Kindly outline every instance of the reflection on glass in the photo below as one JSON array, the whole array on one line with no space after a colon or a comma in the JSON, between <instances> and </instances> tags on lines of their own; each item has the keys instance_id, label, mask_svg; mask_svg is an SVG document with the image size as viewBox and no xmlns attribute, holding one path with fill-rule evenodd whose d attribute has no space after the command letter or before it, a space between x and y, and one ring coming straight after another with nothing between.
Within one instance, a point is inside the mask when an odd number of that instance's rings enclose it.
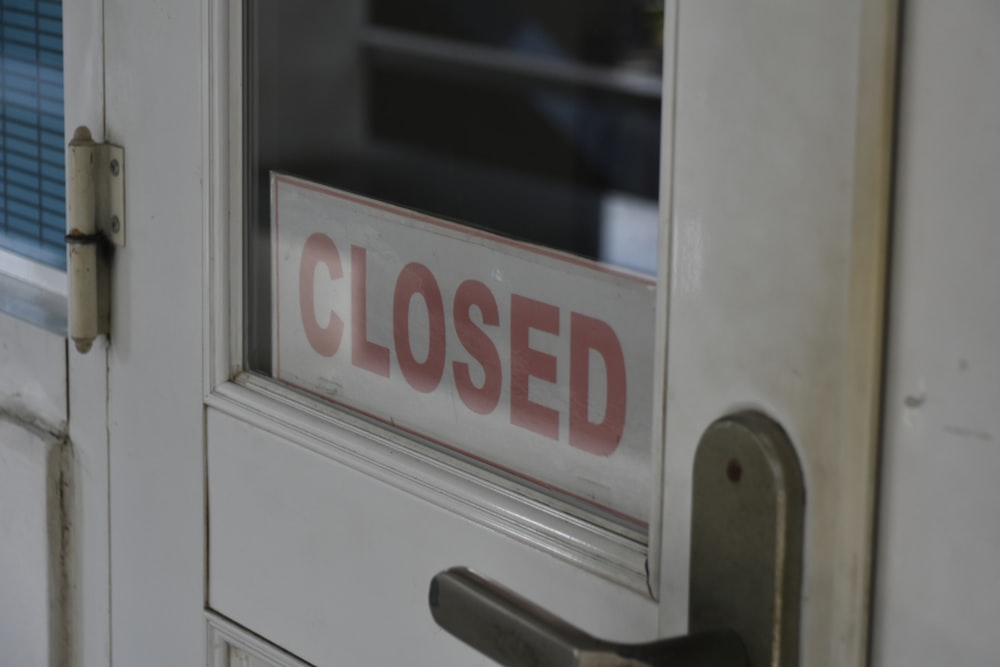
<instances>
[{"instance_id":1,"label":"reflection on glass","mask_svg":"<svg viewBox=\"0 0 1000 667\"><path fill-rule=\"evenodd\" d=\"M313 0L250 0L250 54L251 162L262 186L270 169L284 171L468 224L652 274L656 263L647 250L655 234L660 122L661 0L549 0L541 1L387 0L320 2ZM266 227L266 187L260 187L256 219Z\"/></svg>"},{"instance_id":2,"label":"reflection on glass","mask_svg":"<svg viewBox=\"0 0 1000 667\"><path fill-rule=\"evenodd\" d=\"M567 60L608 67L636 68L652 72L659 70L662 30L662 1L638 0L551 0L544 1L508 0L487 0L471 3L460 0L433 0L429 2L415 2L411 0L374 0L370 6L370 23L375 26L495 49L501 51L523 53L559 61Z\"/></svg>"},{"instance_id":3,"label":"reflection on glass","mask_svg":"<svg viewBox=\"0 0 1000 667\"><path fill-rule=\"evenodd\" d=\"M248 166L248 366L271 375L270 209L268 179L272 171L287 173L464 224L650 275L656 272L660 137L662 0L329 0L246 0L246 151Z\"/></svg>"}]
</instances>

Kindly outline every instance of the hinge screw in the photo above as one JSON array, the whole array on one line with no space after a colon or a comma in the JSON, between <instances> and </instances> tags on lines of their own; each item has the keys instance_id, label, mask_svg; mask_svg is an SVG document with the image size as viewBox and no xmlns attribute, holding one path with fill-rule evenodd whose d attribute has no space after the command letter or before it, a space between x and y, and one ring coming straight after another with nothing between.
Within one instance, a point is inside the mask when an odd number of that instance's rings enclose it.
<instances>
[{"instance_id":1,"label":"hinge screw","mask_svg":"<svg viewBox=\"0 0 1000 667\"><path fill-rule=\"evenodd\" d=\"M117 159L112 159L110 163L110 170L113 176L118 176L120 172L120 167L119 163Z\"/></svg>"},{"instance_id":2,"label":"hinge screw","mask_svg":"<svg viewBox=\"0 0 1000 667\"><path fill-rule=\"evenodd\" d=\"M112 232L116 234L119 233L121 226L120 220L117 216L113 216L111 222ZM115 161L113 164L117 164Z\"/></svg>"}]
</instances>

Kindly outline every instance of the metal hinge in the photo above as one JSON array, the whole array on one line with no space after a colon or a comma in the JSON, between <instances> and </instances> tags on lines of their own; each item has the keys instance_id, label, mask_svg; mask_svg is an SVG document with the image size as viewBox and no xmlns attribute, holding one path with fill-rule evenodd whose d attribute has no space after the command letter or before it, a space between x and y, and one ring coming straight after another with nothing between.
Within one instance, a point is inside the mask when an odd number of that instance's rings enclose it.
<instances>
[{"instance_id":1,"label":"metal hinge","mask_svg":"<svg viewBox=\"0 0 1000 667\"><path fill-rule=\"evenodd\" d=\"M82 353L89 351L95 338L110 331L110 265L113 246L125 246L124 167L123 147L102 143L95 143L88 128L81 126L76 129L68 150L67 227L68 332L78 351Z\"/></svg>"}]
</instances>

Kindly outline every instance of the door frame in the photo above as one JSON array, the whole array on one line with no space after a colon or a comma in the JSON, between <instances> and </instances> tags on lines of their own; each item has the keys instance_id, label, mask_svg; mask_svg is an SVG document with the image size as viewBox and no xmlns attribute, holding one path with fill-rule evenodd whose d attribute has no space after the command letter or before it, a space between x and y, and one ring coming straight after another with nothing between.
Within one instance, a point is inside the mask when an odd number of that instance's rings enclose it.
<instances>
[{"instance_id":1,"label":"door frame","mask_svg":"<svg viewBox=\"0 0 1000 667\"><path fill-rule=\"evenodd\" d=\"M65 593L68 605L67 654L81 667L107 667L111 659L110 470L108 420L108 340L99 336L88 354L80 354L73 345L67 345L68 406L69 413L68 432L73 457L72 496L66 519L69 536L69 556L66 561L68 589ZM90 128L96 142L105 140L104 49L104 0L75 0L63 3L64 95L65 141L69 142L75 127L83 125Z\"/></svg>"}]
</instances>

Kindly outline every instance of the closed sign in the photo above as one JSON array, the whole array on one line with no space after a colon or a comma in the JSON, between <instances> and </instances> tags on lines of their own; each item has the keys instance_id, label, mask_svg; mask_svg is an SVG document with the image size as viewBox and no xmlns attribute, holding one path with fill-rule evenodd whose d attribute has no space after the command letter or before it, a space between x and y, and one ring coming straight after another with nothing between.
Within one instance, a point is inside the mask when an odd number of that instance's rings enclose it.
<instances>
[{"instance_id":1,"label":"closed sign","mask_svg":"<svg viewBox=\"0 0 1000 667\"><path fill-rule=\"evenodd\" d=\"M272 176L273 318L274 376L281 381L539 485L553 489L640 524L647 522L649 502L653 372L654 283L586 260L479 231L283 175Z\"/></svg>"}]
</instances>

